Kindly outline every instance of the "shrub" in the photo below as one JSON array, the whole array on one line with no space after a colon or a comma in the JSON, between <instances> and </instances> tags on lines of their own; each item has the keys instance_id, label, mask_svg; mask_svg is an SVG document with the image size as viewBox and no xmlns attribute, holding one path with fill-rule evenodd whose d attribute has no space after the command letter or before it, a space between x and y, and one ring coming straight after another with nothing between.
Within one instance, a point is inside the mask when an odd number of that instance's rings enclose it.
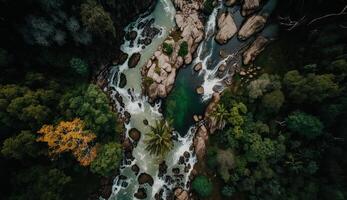
<instances>
[{"instance_id":1,"label":"shrub","mask_svg":"<svg viewBox=\"0 0 347 200\"><path fill-rule=\"evenodd\" d=\"M209 181L207 177L203 176L199 175L201 176L198 176L193 180L192 185L193 190L198 193L199 196L204 198L210 196L212 192L213 186L211 182Z\"/></svg>"},{"instance_id":2,"label":"shrub","mask_svg":"<svg viewBox=\"0 0 347 200\"><path fill-rule=\"evenodd\" d=\"M70 61L70 67L77 73L82 76L87 76L88 72L88 67L87 63L83 60L79 58L72 58Z\"/></svg>"},{"instance_id":3,"label":"shrub","mask_svg":"<svg viewBox=\"0 0 347 200\"><path fill-rule=\"evenodd\" d=\"M173 49L172 44L171 44L164 42L163 45L164 52L168 55L171 55L173 51Z\"/></svg>"},{"instance_id":4,"label":"shrub","mask_svg":"<svg viewBox=\"0 0 347 200\"><path fill-rule=\"evenodd\" d=\"M180 48L178 54L179 56L184 57L188 54L188 43L185 41L184 41L180 44Z\"/></svg>"},{"instance_id":5,"label":"shrub","mask_svg":"<svg viewBox=\"0 0 347 200\"><path fill-rule=\"evenodd\" d=\"M145 87L149 87L154 81L151 77L147 77L147 75L143 80L143 84Z\"/></svg>"}]
</instances>

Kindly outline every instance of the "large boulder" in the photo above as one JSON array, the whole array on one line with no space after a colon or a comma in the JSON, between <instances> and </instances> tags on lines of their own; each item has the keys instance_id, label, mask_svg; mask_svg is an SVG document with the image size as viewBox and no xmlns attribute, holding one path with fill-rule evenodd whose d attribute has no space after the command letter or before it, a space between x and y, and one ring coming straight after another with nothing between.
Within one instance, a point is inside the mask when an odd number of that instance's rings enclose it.
<instances>
[{"instance_id":1,"label":"large boulder","mask_svg":"<svg viewBox=\"0 0 347 200\"><path fill-rule=\"evenodd\" d=\"M129 130L129 136L132 140L137 142L138 141L140 140L141 136L141 132L135 128L133 128Z\"/></svg>"},{"instance_id":2,"label":"large boulder","mask_svg":"<svg viewBox=\"0 0 347 200\"><path fill-rule=\"evenodd\" d=\"M238 34L238 38L241 40L245 40L252 36L253 34L258 32L263 29L267 20L267 16L259 15L254 15L247 19L247 20L241 28Z\"/></svg>"},{"instance_id":3,"label":"large boulder","mask_svg":"<svg viewBox=\"0 0 347 200\"><path fill-rule=\"evenodd\" d=\"M247 65L254 61L259 54L264 50L266 46L269 42L269 41L266 37L262 36L258 36L254 42L251 45L243 54L243 62L246 66Z\"/></svg>"},{"instance_id":4,"label":"large boulder","mask_svg":"<svg viewBox=\"0 0 347 200\"><path fill-rule=\"evenodd\" d=\"M207 128L203 125L198 128L198 129L195 137L193 143L195 151L196 154L199 161L203 161L204 157L206 153L206 143L208 139L208 132Z\"/></svg>"},{"instance_id":5,"label":"large boulder","mask_svg":"<svg viewBox=\"0 0 347 200\"><path fill-rule=\"evenodd\" d=\"M127 81L126 77L124 73L121 73L120 75L120 79L119 86L120 88L124 88L127 82Z\"/></svg>"},{"instance_id":6,"label":"large boulder","mask_svg":"<svg viewBox=\"0 0 347 200\"><path fill-rule=\"evenodd\" d=\"M175 200L189 200L189 196L187 191L179 187L180 188L176 188L174 192Z\"/></svg>"},{"instance_id":7,"label":"large boulder","mask_svg":"<svg viewBox=\"0 0 347 200\"><path fill-rule=\"evenodd\" d=\"M125 62L128 58L128 54L122 51L120 51L120 53L115 64L117 65L121 65L125 63Z\"/></svg>"},{"instance_id":8,"label":"large boulder","mask_svg":"<svg viewBox=\"0 0 347 200\"><path fill-rule=\"evenodd\" d=\"M134 55L133 53L129 59L128 64L129 69L130 68L132 68L136 67L136 66L140 60L141 56L141 54L139 53L134 53Z\"/></svg>"},{"instance_id":9,"label":"large boulder","mask_svg":"<svg viewBox=\"0 0 347 200\"><path fill-rule=\"evenodd\" d=\"M215 38L216 41L220 44L224 44L235 35L237 31L237 27L230 13L229 12L225 12L221 14L218 19L218 27L219 29Z\"/></svg>"},{"instance_id":10,"label":"large boulder","mask_svg":"<svg viewBox=\"0 0 347 200\"><path fill-rule=\"evenodd\" d=\"M202 63L200 62L194 65L194 71L198 72L199 71L202 69Z\"/></svg>"},{"instance_id":11,"label":"large boulder","mask_svg":"<svg viewBox=\"0 0 347 200\"><path fill-rule=\"evenodd\" d=\"M125 40L130 40L131 41L135 40L137 36L137 32L135 31L131 31L127 33L125 37L127 39Z\"/></svg>"},{"instance_id":12,"label":"large boulder","mask_svg":"<svg viewBox=\"0 0 347 200\"><path fill-rule=\"evenodd\" d=\"M138 178L138 183L141 184L141 185L146 183L150 185L151 186L153 186L154 182L153 178L148 174L146 173L141 173Z\"/></svg>"},{"instance_id":13,"label":"large boulder","mask_svg":"<svg viewBox=\"0 0 347 200\"><path fill-rule=\"evenodd\" d=\"M261 0L244 0L242 6L242 16L246 16L251 14L255 12L259 7L261 2Z\"/></svg>"},{"instance_id":14,"label":"large boulder","mask_svg":"<svg viewBox=\"0 0 347 200\"><path fill-rule=\"evenodd\" d=\"M231 6L235 4L236 2L236 0L225 0L224 3L226 6Z\"/></svg>"},{"instance_id":15,"label":"large boulder","mask_svg":"<svg viewBox=\"0 0 347 200\"><path fill-rule=\"evenodd\" d=\"M146 199L147 197L146 190L143 188L139 188L135 194L134 193L134 197L136 197L138 199Z\"/></svg>"}]
</instances>

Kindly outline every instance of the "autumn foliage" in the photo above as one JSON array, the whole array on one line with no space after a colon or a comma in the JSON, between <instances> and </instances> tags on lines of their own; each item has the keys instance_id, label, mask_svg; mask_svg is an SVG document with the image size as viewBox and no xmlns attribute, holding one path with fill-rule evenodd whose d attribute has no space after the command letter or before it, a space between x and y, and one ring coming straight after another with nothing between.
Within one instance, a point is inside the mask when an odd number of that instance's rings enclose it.
<instances>
[{"instance_id":1,"label":"autumn foliage","mask_svg":"<svg viewBox=\"0 0 347 200\"><path fill-rule=\"evenodd\" d=\"M94 133L93 133L88 130L84 130L85 126L84 122L77 118L72 121L61 121L57 126L49 125L44 125L38 132L41 136L36 140L38 141L47 143L49 147L50 152L48 153L52 156L55 156L65 152L71 152L75 158L79 161L80 165L87 166L94 160L96 156L96 147L91 144L96 137Z\"/></svg>"}]
</instances>

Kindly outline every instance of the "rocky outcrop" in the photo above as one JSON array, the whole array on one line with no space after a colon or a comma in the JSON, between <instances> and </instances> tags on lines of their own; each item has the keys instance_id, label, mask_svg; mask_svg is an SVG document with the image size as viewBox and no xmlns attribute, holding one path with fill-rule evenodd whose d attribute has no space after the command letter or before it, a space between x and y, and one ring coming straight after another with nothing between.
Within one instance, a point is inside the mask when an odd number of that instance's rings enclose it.
<instances>
[{"instance_id":1,"label":"rocky outcrop","mask_svg":"<svg viewBox=\"0 0 347 200\"><path fill-rule=\"evenodd\" d=\"M246 16L254 13L260 6L261 0L244 0L242 6L242 16Z\"/></svg>"},{"instance_id":2,"label":"rocky outcrop","mask_svg":"<svg viewBox=\"0 0 347 200\"><path fill-rule=\"evenodd\" d=\"M200 10L202 7L202 1L198 0L184 1L186 0L175 0L174 3L177 10L175 18L177 26L177 30L174 30L171 34L164 42L172 48L172 52L169 54L163 49L163 45L159 47L152 57L142 69L144 91L149 97L151 101L153 101L158 98L165 98L169 93L173 87L178 69L184 64L188 64L192 62L192 55L196 50L199 44L203 40L204 34L204 27L199 15ZM181 49L186 45L188 53L183 55Z\"/></svg>"},{"instance_id":3,"label":"rocky outcrop","mask_svg":"<svg viewBox=\"0 0 347 200\"><path fill-rule=\"evenodd\" d=\"M175 200L189 200L189 196L187 191L181 188L176 188L174 192L174 194Z\"/></svg>"},{"instance_id":4,"label":"rocky outcrop","mask_svg":"<svg viewBox=\"0 0 347 200\"><path fill-rule=\"evenodd\" d=\"M243 62L246 66L247 65L254 61L257 56L264 50L266 46L269 42L269 41L270 40L263 36L258 36L254 42L251 45L243 54Z\"/></svg>"},{"instance_id":5,"label":"rocky outcrop","mask_svg":"<svg viewBox=\"0 0 347 200\"><path fill-rule=\"evenodd\" d=\"M221 14L218 19L218 29L219 29L216 35L215 40L220 44L224 44L235 35L237 31L237 27L230 13L229 12L225 12Z\"/></svg>"},{"instance_id":6,"label":"rocky outcrop","mask_svg":"<svg viewBox=\"0 0 347 200\"><path fill-rule=\"evenodd\" d=\"M140 60L141 56L141 54L139 53L136 53L132 54L128 61L128 66L129 68L133 68L136 67L136 66Z\"/></svg>"},{"instance_id":7,"label":"rocky outcrop","mask_svg":"<svg viewBox=\"0 0 347 200\"><path fill-rule=\"evenodd\" d=\"M256 33L263 29L267 20L267 15L254 15L249 18L248 18L244 24L241 28L238 34L238 38L241 40L245 40L247 39L255 33Z\"/></svg>"},{"instance_id":8,"label":"rocky outcrop","mask_svg":"<svg viewBox=\"0 0 347 200\"><path fill-rule=\"evenodd\" d=\"M192 54L197 48L199 44L203 39L204 35L204 27L203 23L199 17L199 11L202 7L202 1L198 0L187 1L181 0L174 0L177 2L176 6L179 5L180 10L176 12L175 20L177 25L181 32L182 41L186 41L188 44L188 49L189 53L184 57L185 64L191 63L192 59Z\"/></svg>"},{"instance_id":9,"label":"rocky outcrop","mask_svg":"<svg viewBox=\"0 0 347 200\"><path fill-rule=\"evenodd\" d=\"M206 143L208 139L208 132L207 128L203 125L199 127L196 133L193 143L195 152L197 156L198 160L199 161L203 161L204 157L206 153Z\"/></svg>"}]
</instances>

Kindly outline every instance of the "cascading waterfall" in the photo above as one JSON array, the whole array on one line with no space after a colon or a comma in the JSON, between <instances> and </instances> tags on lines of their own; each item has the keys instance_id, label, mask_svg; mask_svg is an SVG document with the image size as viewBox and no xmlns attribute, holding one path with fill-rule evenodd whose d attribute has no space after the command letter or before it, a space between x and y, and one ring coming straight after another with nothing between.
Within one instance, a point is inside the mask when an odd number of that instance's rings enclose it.
<instances>
[{"instance_id":1,"label":"cascading waterfall","mask_svg":"<svg viewBox=\"0 0 347 200\"><path fill-rule=\"evenodd\" d=\"M200 72L199 71L199 76L203 75L203 82L202 86L204 89L204 93L202 97L202 101L206 101L211 98L214 92L213 87L220 87L221 89L224 87L222 83L225 77L219 78L217 76L218 69L220 65L225 64L230 57L229 56L218 63L215 67L211 68L208 67L211 60L212 55L217 44L214 41L214 34L216 30L216 26L217 16L219 11L223 6L221 1L218 1L219 5L214 9L209 18L206 24L205 33L206 39L198 46L197 56L193 63L195 64L202 63L202 68Z\"/></svg>"}]
</instances>

